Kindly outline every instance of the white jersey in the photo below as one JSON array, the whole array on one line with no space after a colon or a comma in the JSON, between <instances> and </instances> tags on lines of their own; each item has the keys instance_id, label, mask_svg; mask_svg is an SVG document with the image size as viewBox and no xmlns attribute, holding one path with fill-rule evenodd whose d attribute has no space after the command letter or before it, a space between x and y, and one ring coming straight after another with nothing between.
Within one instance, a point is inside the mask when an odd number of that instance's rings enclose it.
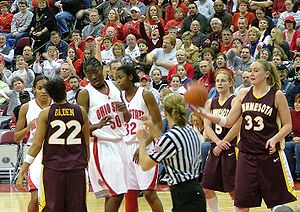
<instances>
[{"instance_id":1,"label":"white jersey","mask_svg":"<svg viewBox=\"0 0 300 212\"><path fill-rule=\"evenodd\" d=\"M33 129L30 129L30 134L29 138L27 142L27 145L31 145L33 141L33 138L36 132L37 123L37 119L40 113L43 109L41 106L40 107L34 98L33 100L29 101L28 104L28 111L26 115L27 124L28 126L31 121L34 121L34 124Z\"/></svg>"},{"instance_id":2,"label":"white jersey","mask_svg":"<svg viewBox=\"0 0 300 212\"><path fill-rule=\"evenodd\" d=\"M121 141L126 134L126 131L124 122L123 113L117 111L117 102L122 102L121 94L120 90L110 81L103 82L107 84L108 88L107 94L102 93L96 89L89 83L84 89L88 90L89 96L89 108L88 115L90 123L94 125L95 124L99 123L101 119L108 115L112 117L111 121L111 125L105 126L100 129L94 130L92 133L92 135L97 137L101 142L101 140L108 141Z\"/></svg>"},{"instance_id":3,"label":"white jersey","mask_svg":"<svg viewBox=\"0 0 300 212\"><path fill-rule=\"evenodd\" d=\"M126 124L126 129L127 133L125 141L128 142L138 142L136 136L137 129L139 129L143 124L141 120L139 118L143 115L150 116L150 114L146 104L144 100L143 95L144 88L140 87L138 87L138 89L135 94L131 100L126 99L125 96L125 92L123 91L122 93L123 99L127 107L127 108L131 114L131 118L129 122L127 123Z\"/></svg>"}]
</instances>

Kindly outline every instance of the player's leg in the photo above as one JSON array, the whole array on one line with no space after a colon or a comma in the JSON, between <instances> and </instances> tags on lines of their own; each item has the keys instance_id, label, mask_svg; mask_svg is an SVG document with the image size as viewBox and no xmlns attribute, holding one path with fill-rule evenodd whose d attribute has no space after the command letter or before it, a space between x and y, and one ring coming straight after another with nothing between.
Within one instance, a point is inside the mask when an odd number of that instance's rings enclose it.
<instances>
[{"instance_id":1,"label":"player's leg","mask_svg":"<svg viewBox=\"0 0 300 212\"><path fill-rule=\"evenodd\" d=\"M238 212L249 212L249 208L238 208Z\"/></svg>"},{"instance_id":2,"label":"player's leg","mask_svg":"<svg viewBox=\"0 0 300 212\"><path fill-rule=\"evenodd\" d=\"M38 202L38 190L32 190L30 191L31 195L30 200L28 206L28 212L37 212L39 211Z\"/></svg>"},{"instance_id":3,"label":"player's leg","mask_svg":"<svg viewBox=\"0 0 300 212\"><path fill-rule=\"evenodd\" d=\"M109 198L106 198L105 203L105 212L118 212L120 206L124 196L124 194L120 194Z\"/></svg>"},{"instance_id":4,"label":"player's leg","mask_svg":"<svg viewBox=\"0 0 300 212\"><path fill-rule=\"evenodd\" d=\"M205 196L206 200L208 206L212 212L218 212L219 210L218 198L217 197L215 191L208 189L203 189L204 191Z\"/></svg>"},{"instance_id":5,"label":"player's leg","mask_svg":"<svg viewBox=\"0 0 300 212\"><path fill-rule=\"evenodd\" d=\"M83 168L82 170L66 172L66 194L67 194L65 198L66 200L66 204L65 202L67 212L87 212L86 197L87 190L86 185L87 185L86 180L85 171Z\"/></svg>"},{"instance_id":6,"label":"player's leg","mask_svg":"<svg viewBox=\"0 0 300 212\"><path fill-rule=\"evenodd\" d=\"M138 198L139 190L128 190L128 191L125 195L125 208L126 212L137 212L138 210Z\"/></svg>"},{"instance_id":7,"label":"player's leg","mask_svg":"<svg viewBox=\"0 0 300 212\"><path fill-rule=\"evenodd\" d=\"M162 204L156 192L157 191L149 190L145 190L144 193L145 198L150 206L153 212L162 212L164 211L163 208Z\"/></svg>"}]
</instances>

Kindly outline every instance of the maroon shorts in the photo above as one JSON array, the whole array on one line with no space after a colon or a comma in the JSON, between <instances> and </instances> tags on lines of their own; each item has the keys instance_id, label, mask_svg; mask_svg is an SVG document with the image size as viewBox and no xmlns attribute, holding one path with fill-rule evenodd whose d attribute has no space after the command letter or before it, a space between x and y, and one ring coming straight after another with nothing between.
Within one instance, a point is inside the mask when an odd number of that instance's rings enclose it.
<instances>
[{"instance_id":1,"label":"maroon shorts","mask_svg":"<svg viewBox=\"0 0 300 212\"><path fill-rule=\"evenodd\" d=\"M215 190L213 191L229 192L234 191L235 185L235 180L236 160L235 147L230 147L230 149L222 151L219 157L215 156L211 150L208 156L205 166L202 181L202 187L206 189Z\"/></svg>"},{"instance_id":2,"label":"maroon shorts","mask_svg":"<svg viewBox=\"0 0 300 212\"><path fill-rule=\"evenodd\" d=\"M50 169L44 168L43 173L43 183L45 202L44 201L45 206L42 209L43 212L48 212L52 211L59 212L69 211L76 212L87 212L86 199L86 192L87 194L86 185L86 178L84 169L80 170L64 171L55 171Z\"/></svg>"},{"instance_id":3,"label":"maroon shorts","mask_svg":"<svg viewBox=\"0 0 300 212\"><path fill-rule=\"evenodd\" d=\"M241 208L260 207L263 198L268 208L272 208L279 205L294 201L296 200L296 194L292 177L290 173L284 152L281 150L273 154L256 155L239 152L237 165L235 189L235 201L234 205Z\"/></svg>"}]
</instances>

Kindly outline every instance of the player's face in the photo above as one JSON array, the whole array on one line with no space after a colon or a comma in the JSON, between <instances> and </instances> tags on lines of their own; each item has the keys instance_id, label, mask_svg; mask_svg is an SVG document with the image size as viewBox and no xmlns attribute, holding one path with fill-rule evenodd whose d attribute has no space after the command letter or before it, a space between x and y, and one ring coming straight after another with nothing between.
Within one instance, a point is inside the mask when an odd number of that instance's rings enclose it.
<instances>
[{"instance_id":1,"label":"player's face","mask_svg":"<svg viewBox=\"0 0 300 212\"><path fill-rule=\"evenodd\" d=\"M222 94L220 93L226 93L230 91L230 86L231 88L232 84L229 80L227 76L228 75L222 74L218 74L216 77L216 88L218 92L218 93Z\"/></svg>"},{"instance_id":2,"label":"player's face","mask_svg":"<svg viewBox=\"0 0 300 212\"><path fill-rule=\"evenodd\" d=\"M126 90L130 84L132 84L131 80L123 71L119 70L117 71L116 72L116 80L121 90Z\"/></svg>"},{"instance_id":3,"label":"player's face","mask_svg":"<svg viewBox=\"0 0 300 212\"><path fill-rule=\"evenodd\" d=\"M93 68L91 68L86 70L86 76L90 82L93 87L97 88L101 88L104 84L104 79L103 75L102 70L97 69Z\"/></svg>"},{"instance_id":4,"label":"player's face","mask_svg":"<svg viewBox=\"0 0 300 212\"><path fill-rule=\"evenodd\" d=\"M47 82L47 80L43 79L37 82L35 87L34 88L35 96L38 101L44 102L49 100L49 96L47 92L46 91L45 87Z\"/></svg>"},{"instance_id":5,"label":"player's face","mask_svg":"<svg viewBox=\"0 0 300 212\"><path fill-rule=\"evenodd\" d=\"M255 62L250 65L250 76L251 84L255 86L255 85L259 85L264 82L265 82L267 78L269 75L269 73L265 71L263 66L262 64L258 62Z\"/></svg>"}]
</instances>

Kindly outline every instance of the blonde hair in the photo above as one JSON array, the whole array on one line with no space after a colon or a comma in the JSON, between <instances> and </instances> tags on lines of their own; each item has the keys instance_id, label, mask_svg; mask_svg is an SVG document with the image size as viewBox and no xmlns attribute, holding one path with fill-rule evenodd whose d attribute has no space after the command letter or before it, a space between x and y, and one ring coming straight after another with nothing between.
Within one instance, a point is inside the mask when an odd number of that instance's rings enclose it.
<instances>
[{"instance_id":1,"label":"blonde hair","mask_svg":"<svg viewBox=\"0 0 300 212\"><path fill-rule=\"evenodd\" d=\"M121 22L120 21L120 17L118 12L117 9L113 8L109 11L109 12L113 10L115 13L115 18L114 22L117 23Z\"/></svg>"},{"instance_id":2,"label":"blonde hair","mask_svg":"<svg viewBox=\"0 0 300 212\"><path fill-rule=\"evenodd\" d=\"M171 45L174 47L175 47L176 43L176 37L171 35L165 35L163 38L163 40L169 40Z\"/></svg>"},{"instance_id":3,"label":"blonde hair","mask_svg":"<svg viewBox=\"0 0 300 212\"><path fill-rule=\"evenodd\" d=\"M267 84L272 87L275 86L276 88L280 90L281 88L281 82L278 73L277 67L271 62L266 61L259 59L255 61L258 62L263 66L265 71L270 73L268 77L267 78Z\"/></svg>"},{"instance_id":4,"label":"blonde hair","mask_svg":"<svg viewBox=\"0 0 300 212\"><path fill-rule=\"evenodd\" d=\"M280 29L276 27L275 28L271 29L275 31L276 39L274 42L275 46L277 46L275 45L281 46L281 44L282 44L284 40L283 35L281 29Z\"/></svg>"},{"instance_id":5,"label":"blonde hair","mask_svg":"<svg viewBox=\"0 0 300 212\"><path fill-rule=\"evenodd\" d=\"M216 72L215 77L216 79L217 75L222 74L226 76L228 81L231 83L230 89L230 93L233 93L234 87L234 82L235 82L234 78L227 70L223 69L220 69Z\"/></svg>"},{"instance_id":6,"label":"blonde hair","mask_svg":"<svg viewBox=\"0 0 300 212\"><path fill-rule=\"evenodd\" d=\"M177 93L171 93L164 98L163 104L165 112L167 112L171 117L175 124L182 128L186 126L187 120L187 116L186 105L182 95L181 95Z\"/></svg>"},{"instance_id":7,"label":"blonde hair","mask_svg":"<svg viewBox=\"0 0 300 212\"><path fill-rule=\"evenodd\" d=\"M261 33L259 29L257 27L251 26L250 28L249 26L248 34L252 33L251 32L256 34L257 38L259 39L261 37Z\"/></svg>"},{"instance_id":8,"label":"blonde hair","mask_svg":"<svg viewBox=\"0 0 300 212\"><path fill-rule=\"evenodd\" d=\"M56 52L57 54L57 58L59 55L59 50L54 46L49 46L47 49L47 53L52 50Z\"/></svg>"},{"instance_id":9,"label":"blonde hair","mask_svg":"<svg viewBox=\"0 0 300 212\"><path fill-rule=\"evenodd\" d=\"M122 56L125 56L125 49L124 44L123 44L119 42L115 43L112 47L112 51L114 56L116 56L114 52L114 48L117 47L119 47L120 48L122 52Z\"/></svg>"}]
</instances>

